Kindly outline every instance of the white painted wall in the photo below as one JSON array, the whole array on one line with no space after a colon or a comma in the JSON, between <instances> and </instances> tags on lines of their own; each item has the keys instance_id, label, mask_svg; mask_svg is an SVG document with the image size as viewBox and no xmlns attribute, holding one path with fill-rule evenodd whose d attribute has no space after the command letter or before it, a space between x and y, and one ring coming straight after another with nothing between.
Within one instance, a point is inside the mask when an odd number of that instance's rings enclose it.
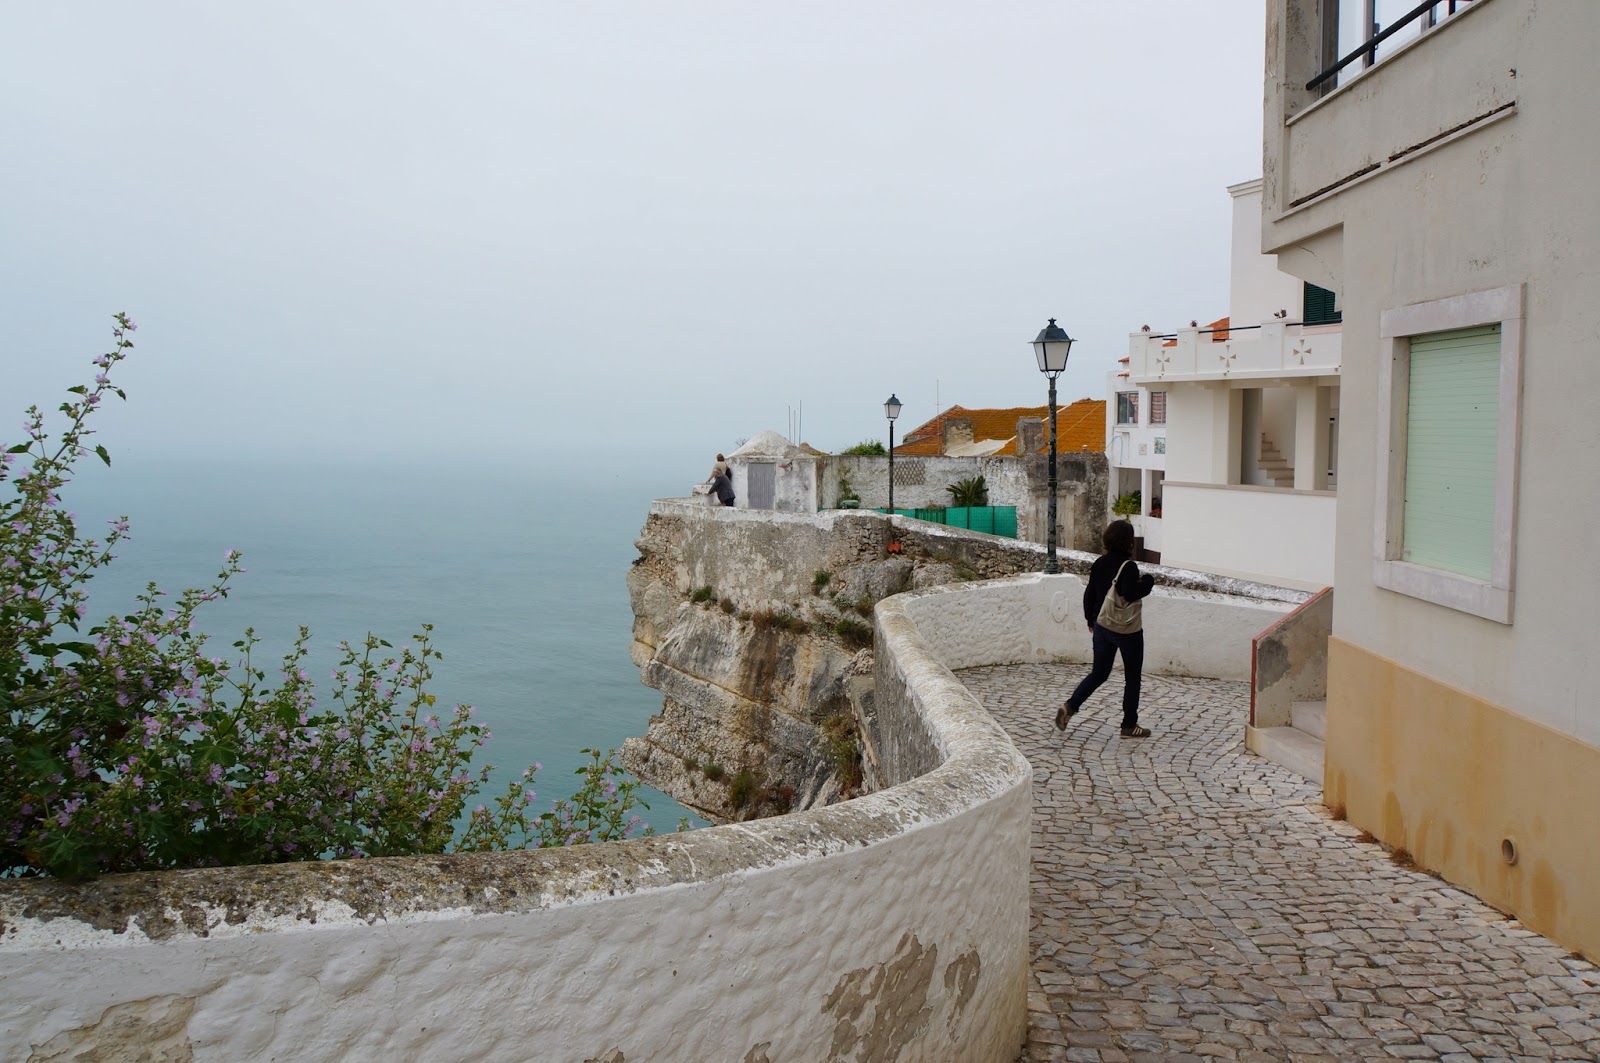
<instances>
[{"instance_id":1,"label":"white painted wall","mask_svg":"<svg viewBox=\"0 0 1600 1063\"><path fill-rule=\"evenodd\" d=\"M1291 466L1296 464L1296 394L1293 388L1286 386L1270 386L1261 388L1261 429Z\"/></svg>"},{"instance_id":2,"label":"white painted wall","mask_svg":"<svg viewBox=\"0 0 1600 1063\"><path fill-rule=\"evenodd\" d=\"M1288 315L1281 320L1298 321L1302 317L1303 283L1299 278L1279 270L1276 255L1262 253L1262 225L1261 202L1263 181L1257 179L1230 186L1227 190L1232 198L1229 317L1232 325L1241 326L1273 320L1280 310Z\"/></svg>"},{"instance_id":3,"label":"white painted wall","mask_svg":"<svg viewBox=\"0 0 1600 1063\"><path fill-rule=\"evenodd\" d=\"M1167 422L1151 425L1151 389L1131 382L1121 371L1107 373L1107 456L1111 471L1107 520L1111 519L1109 504L1127 490L1139 490L1141 494L1141 515L1133 518L1136 534L1143 538L1143 548L1158 553L1163 550L1163 518L1148 516L1160 495L1160 482L1167 467L1169 443L1168 426L1171 421L1171 397L1168 393ZM1117 424L1117 393L1130 390L1138 394L1138 423ZM1135 486L1124 485L1125 480L1135 481ZM1123 470L1128 470L1132 475L1118 475Z\"/></svg>"},{"instance_id":4,"label":"white painted wall","mask_svg":"<svg viewBox=\"0 0 1600 1063\"><path fill-rule=\"evenodd\" d=\"M1298 73L1268 72L1268 161L1266 242L1298 273L1341 292L1345 312L1345 351L1341 401L1336 636L1592 745L1600 745L1600 638L1592 589L1600 583L1600 556L1594 531L1600 517L1600 421L1584 411L1583 397L1600 394L1600 306L1593 294L1600 272L1600 200L1594 188L1600 153L1588 80L1600 31L1600 4L1553 5L1481 0L1321 101L1300 97ZM1387 459L1376 451L1379 378L1385 367L1379 317L1385 310L1517 285L1526 286L1519 474L1515 520L1514 605L1510 626L1378 587L1373 579L1376 475ZM1385 165L1319 201L1293 205L1372 161ZM1289 40L1273 53L1289 61L1309 64L1313 43ZM1315 19L1284 20L1274 13L1272 32L1294 33ZM1447 137L1439 136L1483 115L1487 123Z\"/></svg>"},{"instance_id":5,"label":"white painted wall","mask_svg":"<svg viewBox=\"0 0 1600 1063\"><path fill-rule=\"evenodd\" d=\"M1167 457L1164 446L1167 436L1167 424L1150 425L1150 388L1132 383L1119 372L1114 371L1107 374L1107 459L1112 468L1167 469ZM1117 393L1132 390L1138 394L1139 419L1137 424L1117 424Z\"/></svg>"},{"instance_id":6,"label":"white painted wall","mask_svg":"<svg viewBox=\"0 0 1600 1063\"><path fill-rule=\"evenodd\" d=\"M1212 483L1237 483L1240 458L1240 432L1236 426L1242 410L1242 392L1225 388L1175 387L1169 393L1169 432L1167 462L1167 480Z\"/></svg>"},{"instance_id":7,"label":"white painted wall","mask_svg":"<svg viewBox=\"0 0 1600 1063\"><path fill-rule=\"evenodd\" d=\"M1075 575L1032 574L897 597L935 654L952 669L997 663L1091 662L1092 646L1082 611L1083 581ZM1266 601L1213 592L1157 586L1143 608L1147 672L1246 681L1251 678L1251 640L1298 606L1298 602Z\"/></svg>"},{"instance_id":8,"label":"white painted wall","mask_svg":"<svg viewBox=\"0 0 1600 1063\"><path fill-rule=\"evenodd\" d=\"M1166 519L1164 565L1312 590L1334 584L1333 554L1337 495L1331 492L1180 483L1169 479L1164 490Z\"/></svg>"}]
</instances>

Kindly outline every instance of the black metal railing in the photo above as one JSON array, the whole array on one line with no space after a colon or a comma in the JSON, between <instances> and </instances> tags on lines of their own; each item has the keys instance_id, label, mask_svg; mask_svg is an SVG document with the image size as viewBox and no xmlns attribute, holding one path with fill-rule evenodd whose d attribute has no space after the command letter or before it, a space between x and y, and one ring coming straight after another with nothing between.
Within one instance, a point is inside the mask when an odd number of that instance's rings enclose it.
<instances>
[{"instance_id":1,"label":"black metal railing","mask_svg":"<svg viewBox=\"0 0 1600 1063\"><path fill-rule=\"evenodd\" d=\"M1365 56L1369 67L1377 61L1376 53L1378 45L1423 17L1428 17L1431 21L1433 11L1442 6L1447 8L1446 17L1456 14L1458 7L1464 7L1474 0L1426 0L1409 12L1393 22L1389 27L1376 33L1333 65L1327 68L1306 84L1306 90L1314 90L1336 76L1346 66Z\"/></svg>"},{"instance_id":2,"label":"black metal railing","mask_svg":"<svg viewBox=\"0 0 1600 1063\"><path fill-rule=\"evenodd\" d=\"M1263 328L1259 323L1255 325L1234 326L1219 328L1208 328L1195 330L1200 334L1227 333L1238 331L1243 331ZM1177 339L1178 333L1169 334L1150 334L1150 338L1165 340ZM1290 325L1301 324L1301 322L1285 322Z\"/></svg>"}]
</instances>

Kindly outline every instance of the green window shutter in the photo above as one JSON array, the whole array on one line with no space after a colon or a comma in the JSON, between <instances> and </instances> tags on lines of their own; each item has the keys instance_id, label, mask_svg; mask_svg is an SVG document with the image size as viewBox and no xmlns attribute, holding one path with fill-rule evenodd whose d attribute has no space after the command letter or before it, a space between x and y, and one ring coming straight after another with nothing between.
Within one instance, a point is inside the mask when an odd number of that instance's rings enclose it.
<instances>
[{"instance_id":1,"label":"green window shutter","mask_svg":"<svg viewBox=\"0 0 1600 1063\"><path fill-rule=\"evenodd\" d=\"M1496 482L1501 328L1497 325L1425 334L1411 337L1404 500L1402 561L1487 581L1491 579Z\"/></svg>"},{"instance_id":2,"label":"green window shutter","mask_svg":"<svg viewBox=\"0 0 1600 1063\"><path fill-rule=\"evenodd\" d=\"M1307 282L1304 286L1302 323L1310 325L1338 323L1342 321L1342 312L1337 309L1336 293Z\"/></svg>"}]
</instances>

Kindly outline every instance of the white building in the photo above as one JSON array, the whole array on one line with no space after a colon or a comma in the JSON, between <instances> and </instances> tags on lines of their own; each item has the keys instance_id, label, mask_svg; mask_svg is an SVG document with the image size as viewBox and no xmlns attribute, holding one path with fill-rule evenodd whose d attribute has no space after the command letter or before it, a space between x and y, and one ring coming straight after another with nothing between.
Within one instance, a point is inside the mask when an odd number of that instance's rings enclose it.
<instances>
[{"instance_id":1,"label":"white building","mask_svg":"<svg viewBox=\"0 0 1600 1063\"><path fill-rule=\"evenodd\" d=\"M1600 394L1600 191L1600 140L1591 83L1600 4L1494 0L1435 4L1368 47L1372 6L1359 0L1272 0L1268 5L1262 248L1293 274L1340 293L1344 319L1335 554L1336 593L1328 670L1326 802L1350 821L1565 945L1600 959L1600 626L1595 620L1600 561L1594 528L1600 516L1600 420L1584 400ZM1169 478L1167 508L1178 509Z\"/></svg>"},{"instance_id":2,"label":"white building","mask_svg":"<svg viewBox=\"0 0 1600 1063\"><path fill-rule=\"evenodd\" d=\"M1135 519L1147 550L1159 553L1162 564L1312 590L1332 584L1341 333L1335 295L1278 270L1275 256L1261 254L1261 180L1234 185L1229 316L1203 328L1193 325L1168 334L1135 332L1122 370L1109 378L1107 455L1112 467L1112 495L1141 492L1141 516Z\"/></svg>"},{"instance_id":3,"label":"white building","mask_svg":"<svg viewBox=\"0 0 1600 1063\"><path fill-rule=\"evenodd\" d=\"M1161 388L1152 393L1148 388L1131 383L1126 368L1107 374L1106 449L1110 478L1109 501L1113 506L1118 499L1136 492L1140 495L1140 513L1131 517L1145 554L1141 560L1163 563L1164 525L1163 494L1167 448L1167 391Z\"/></svg>"}]
</instances>

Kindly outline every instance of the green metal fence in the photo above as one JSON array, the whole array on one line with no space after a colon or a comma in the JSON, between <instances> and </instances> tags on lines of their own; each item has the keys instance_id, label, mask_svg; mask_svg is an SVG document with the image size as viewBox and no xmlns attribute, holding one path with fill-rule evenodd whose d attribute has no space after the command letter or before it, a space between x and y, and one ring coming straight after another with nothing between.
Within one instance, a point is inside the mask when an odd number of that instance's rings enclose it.
<instances>
[{"instance_id":1,"label":"green metal fence","mask_svg":"<svg viewBox=\"0 0 1600 1063\"><path fill-rule=\"evenodd\" d=\"M986 506L982 507L966 507L899 509L895 510L896 514L943 525L963 528L1013 539L1017 538L1016 506ZM887 509L878 509L879 513L887 513Z\"/></svg>"}]
</instances>

